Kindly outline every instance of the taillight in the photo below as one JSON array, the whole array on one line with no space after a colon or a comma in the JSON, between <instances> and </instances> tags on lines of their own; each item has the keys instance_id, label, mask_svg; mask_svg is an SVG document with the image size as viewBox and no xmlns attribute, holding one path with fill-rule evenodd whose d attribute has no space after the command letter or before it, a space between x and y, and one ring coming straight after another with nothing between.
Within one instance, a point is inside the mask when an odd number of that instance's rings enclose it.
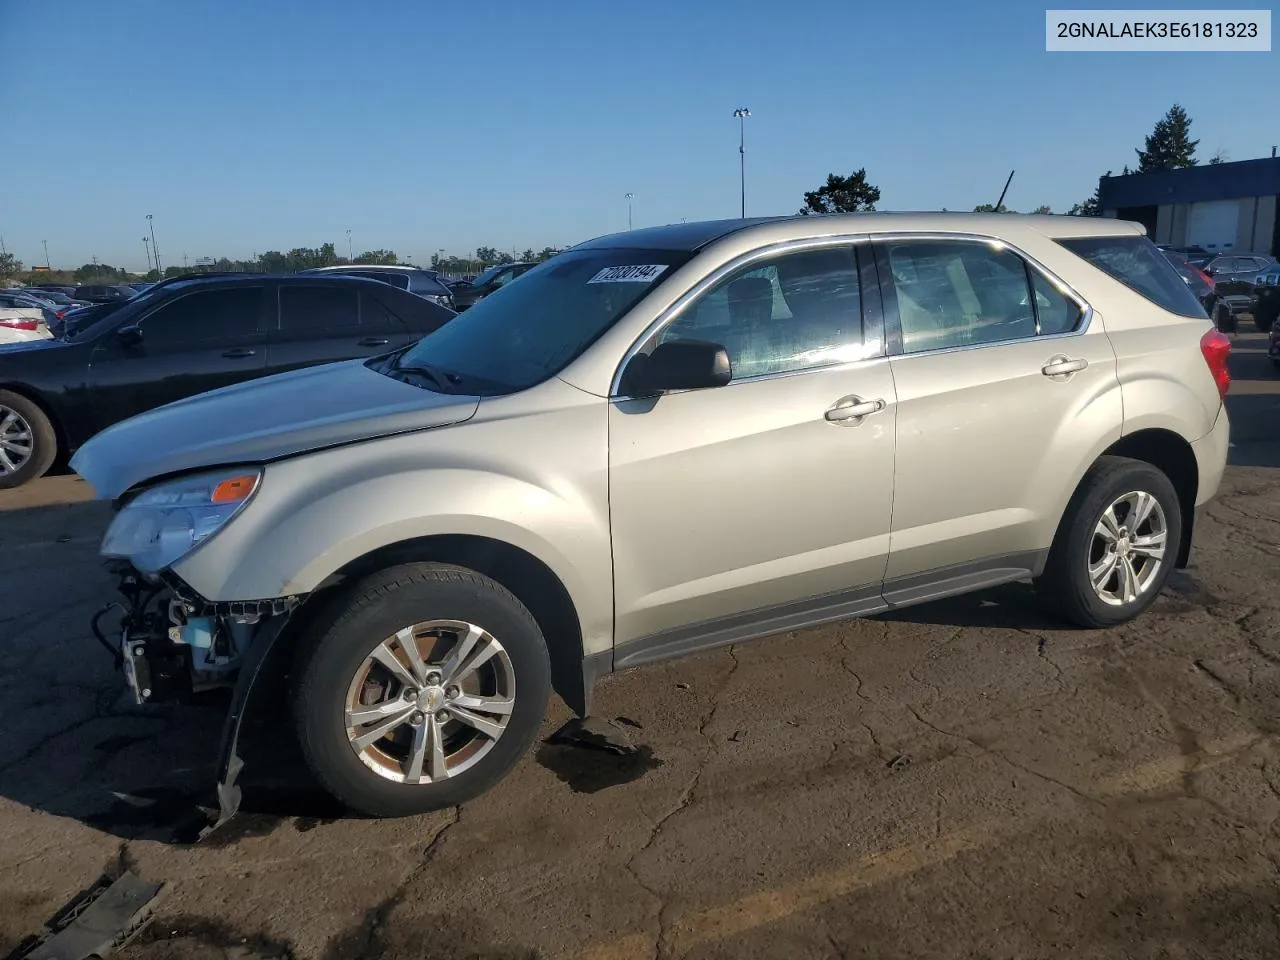
<instances>
[{"instance_id":1,"label":"taillight","mask_svg":"<svg viewBox=\"0 0 1280 960\"><path fill-rule=\"evenodd\" d=\"M1211 276L1198 268L1192 267L1192 268L1208 286L1210 294L1215 290L1215 281Z\"/></svg>"},{"instance_id":2,"label":"taillight","mask_svg":"<svg viewBox=\"0 0 1280 960\"><path fill-rule=\"evenodd\" d=\"M1221 398L1225 400L1231 381L1228 363L1232 343L1227 336L1218 330L1213 329L1206 332L1200 340L1200 348L1218 389Z\"/></svg>"},{"instance_id":3,"label":"taillight","mask_svg":"<svg viewBox=\"0 0 1280 960\"><path fill-rule=\"evenodd\" d=\"M28 331L37 331L39 322L32 319L18 319L0 319L0 325L7 328Z\"/></svg>"}]
</instances>

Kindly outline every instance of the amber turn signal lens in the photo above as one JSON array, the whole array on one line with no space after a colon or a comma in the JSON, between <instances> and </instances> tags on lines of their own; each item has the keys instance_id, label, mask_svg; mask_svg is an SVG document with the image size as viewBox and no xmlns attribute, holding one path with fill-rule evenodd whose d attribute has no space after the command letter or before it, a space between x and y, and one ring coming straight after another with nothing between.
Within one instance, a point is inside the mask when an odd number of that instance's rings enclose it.
<instances>
[{"instance_id":1,"label":"amber turn signal lens","mask_svg":"<svg viewBox=\"0 0 1280 960\"><path fill-rule=\"evenodd\" d=\"M232 503L244 500L254 491L258 477L254 475L247 475L224 480L215 487L211 497L211 503Z\"/></svg>"}]
</instances>

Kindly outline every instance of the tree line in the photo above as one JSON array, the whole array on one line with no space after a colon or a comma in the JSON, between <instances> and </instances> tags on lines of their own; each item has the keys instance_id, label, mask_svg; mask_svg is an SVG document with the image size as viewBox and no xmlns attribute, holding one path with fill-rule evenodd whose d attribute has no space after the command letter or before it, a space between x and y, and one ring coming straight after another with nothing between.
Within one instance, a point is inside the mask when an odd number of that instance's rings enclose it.
<instances>
[{"instance_id":1,"label":"tree line","mask_svg":"<svg viewBox=\"0 0 1280 960\"><path fill-rule=\"evenodd\" d=\"M268 251L248 260L226 258L206 259L192 267L169 266L162 271L165 278L189 273L214 271L237 272L289 273L315 267L343 265L394 264L400 262L396 252L386 249L368 250L350 259L338 257L334 243L324 243L316 248L295 248L287 252ZM1156 124L1141 148L1136 148L1137 170L1125 164L1121 175L1196 167L1196 149L1200 141L1190 138L1191 119L1183 107L1175 103ZM881 198L881 190L870 182L864 166L843 177L832 172L820 186L803 194L803 204L798 213L804 215L874 211ZM85 264L74 270L26 272L23 264L11 253L0 254L0 279L19 279L29 283L121 282L133 276L122 268L96 263ZM449 274L475 274L491 266L515 261L540 262L560 252L561 248L547 246L538 251L528 248L518 255L487 245L463 256L432 254L430 267ZM1100 216L1102 212L1097 187L1091 196L1067 210L1069 216ZM1019 212L1000 204L977 204L973 212ZM1228 158L1220 148L1207 160L1210 165L1220 164ZM153 268L144 278L157 281L162 275ZM1051 214L1050 207L1042 205L1029 212Z\"/></svg>"},{"instance_id":2,"label":"tree line","mask_svg":"<svg viewBox=\"0 0 1280 960\"><path fill-rule=\"evenodd\" d=\"M285 252L269 250L250 259L202 258L198 263L184 266L170 265L161 272L154 268L141 276L148 281L196 273L219 272L239 272L285 274L318 267L356 265L394 265L401 262L396 252L388 249L369 250L350 258L338 256L335 243L324 243L315 248L298 247ZM74 269L27 271L13 253L0 254L0 278L21 280L26 283L121 283L135 279L138 275L123 268L104 263L88 263ZM480 272L491 266L517 261L540 262L560 252L559 248L547 246L538 251L528 248L518 255L490 246L482 246L464 256L432 254L430 267L441 272L460 275Z\"/></svg>"},{"instance_id":3,"label":"tree line","mask_svg":"<svg viewBox=\"0 0 1280 960\"><path fill-rule=\"evenodd\" d=\"M1197 165L1195 153L1199 141L1190 139L1191 120L1182 106L1174 104L1156 124L1141 148L1134 148L1138 158L1137 169L1132 171L1125 164L1122 175L1192 167ZM874 211L881 197L881 190L869 182L865 167L856 170L847 176L829 174L825 183L814 190L803 193L803 204L798 212L803 215ZM1076 216L1100 216L1102 212L1097 187L1093 194L1082 202L1074 204L1066 213ZM974 212L1018 213L1002 203L998 206L985 203L973 207ZM1211 165L1220 164L1228 158L1220 148L1207 162ZM1043 205L1028 212L1042 214L1052 213L1050 207ZM1112 176L1109 169L1104 176Z\"/></svg>"}]
</instances>

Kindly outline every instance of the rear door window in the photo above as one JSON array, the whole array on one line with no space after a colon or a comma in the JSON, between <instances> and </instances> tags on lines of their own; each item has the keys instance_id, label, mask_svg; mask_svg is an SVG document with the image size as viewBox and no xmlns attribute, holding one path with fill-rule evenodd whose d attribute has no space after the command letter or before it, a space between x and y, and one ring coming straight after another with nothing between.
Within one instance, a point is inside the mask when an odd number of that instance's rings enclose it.
<instances>
[{"instance_id":1,"label":"rear door window","mask_svg":"<svg viewBox=\"0 0 1280 960\"><path fill-rule=\"evenodd\" d=\"M1160 253L1148 238L1140 236L1062 237L1057 242L1154 304L1179 316L1201 318L1205 316L1204 308L1171 264Z\"/></svg>"},{"instance_id":2,"label":"rear door window","mask_svg":"<svg viewBox=\"0 0 1280 960\"><path fill-rule=\"evenodd\" d=\"M1037 335L1036 312L1024 262L1016 253L993 245L968 241L901 241L885 244L903 340L903 350L906 354L1030 338Z\"/></svg>"},{"instance_id":3,"label":"rear door window","mask_svg":"<svg viewBox=\"0 0 1280 960\"><path fill-rule=\"evenodd\" d=\"M361 325L359 295L355 285L324 284L308 285L282 284L279 289L280 329L284 335L304 335L355 329Z\"/></svg>"}]
</instances>

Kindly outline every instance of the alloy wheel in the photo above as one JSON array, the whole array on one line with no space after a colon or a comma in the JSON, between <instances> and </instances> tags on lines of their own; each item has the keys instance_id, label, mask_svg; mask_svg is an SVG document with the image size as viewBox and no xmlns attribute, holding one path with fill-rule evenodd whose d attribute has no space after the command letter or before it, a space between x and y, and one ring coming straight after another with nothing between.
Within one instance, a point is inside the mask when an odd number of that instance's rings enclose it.
<instances>
[{"instance_id":1,"label":"alloy wheel","mask_svg":"<svg viewBox=\"0 0 1280 960\"><path fill-rule=\"evenodd\" d=\"M470 769L492 750L507 728L515 702L515 675L508 652L491 633L472 623L435 619L407 627L380 642L363 660L349 684L344 711L344 723L350 745L369 770L396 783L415 784L438 782Z\"/></svg>"},{"instance_id":2,"label":"alloy wheel","mask_svg":"<svg viewBox=\"0 0 1280 960\"><path fill-rule=\"evenodd\" d=\"M1132 603L1149 591L1160 573L1168 544L1168 529L1164 511L1156 497L1144 491L1132 491L1116 499L1102 514L1095 528L1088 556L1088 577L1095 594L1107 605L1118 606Z\"/></svg>"},{"instance_id":3,"label":"alloy wheel","mask_svg":"<svg viewBox=\"0 0 1280 960\"><path fill-rule=\"evenodd\" d=\"M15 474L27 464L34 452L34 444L32 428L25 418L16 411L0 404L0 477Z\"/></svg>"}]
</instances>

